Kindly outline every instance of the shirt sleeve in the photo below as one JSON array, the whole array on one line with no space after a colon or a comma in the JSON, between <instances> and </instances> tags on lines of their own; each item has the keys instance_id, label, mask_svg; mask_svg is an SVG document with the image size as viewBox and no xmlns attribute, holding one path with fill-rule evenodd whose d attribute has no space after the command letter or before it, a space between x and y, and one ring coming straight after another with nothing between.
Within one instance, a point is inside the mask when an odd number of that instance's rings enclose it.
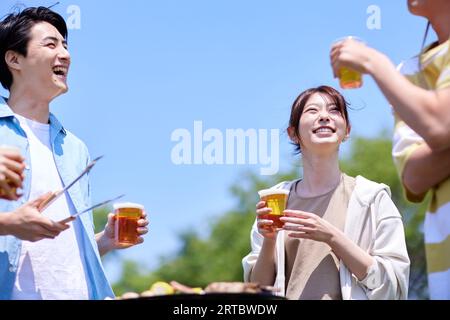
<instances>
[{"instance_id":1,"label":"shirt sleeve","mask_svg":"<svg viewBox=\"0 0 450 320\"><path fill-rule=\"evenodd\" d=\"M244 282L250 282L250 276L254 266L256 263L260 253L263 241L263 236L258 232L256 219L252 227L251 234L250 239L251 237L251 252L246 256L242 259L242 263L244 271Z\"/></svg>"},{"instance_id":2,"label":"shirt sleeve","mask_svg":"<svg viewBox=\"0 0 450 320\"><path fill-rule=\"evenodd\" d=\"M399 299L403 300L408 298L408 292L410 265L410 260L408 256L403 223L400 214L389 196L386 192L382 192L371 206L372 214L376 217L374 242L369 252L374 261L365 278L358 282L363 286L369 299L374 300Z\"/></svg>"},{"instance_id":3,"label":"shirt sleeve","mask_svg":"<svg viewBox=\"0 0 450 320\"><path fill-rule=\"evenodd\" d=\"M395 165L401 181L403 185L404 194L407 199L412 202L421 202L424 198L426 194L418 195L411 192L403 183L403 175L405 166L409 158L421 145L425 143L423 139L414 131L409 127L402 121L396 118L396 123L394 131L393 140L392 154Z\"/></svg>"},{"instance_id":4,"label":"shirt sleeve","mask_svg":"<svg viewBox=\"0 0 450 320\"><path fill-rule=\"evenodd\" d=\"M422 202L426 194L418 195L411 192L403 183L404 168L411 155L425 142L421 136L420 136L414 131L399 117L394 112L395 120L395 124L392 144L392 157L402 184L405 198L412 202ZM403 62L397 67L397 70L414 83L413 76L418 71L417 67L418 63L416 57Z\"/></svg>"},{"instance_id":5,"label":"shirt sleeve","mask_svg":"<svg viewBox=\"0 0 450 320\"><path fill-rule=\"evenodd\" d=\"M447 49L447 52L445 56L442 64L442 68L440 72L440 74L436 83L436 89L442 89L450 87L450 43L449 45L449 49Z\"/></svg>"}]
</instances>

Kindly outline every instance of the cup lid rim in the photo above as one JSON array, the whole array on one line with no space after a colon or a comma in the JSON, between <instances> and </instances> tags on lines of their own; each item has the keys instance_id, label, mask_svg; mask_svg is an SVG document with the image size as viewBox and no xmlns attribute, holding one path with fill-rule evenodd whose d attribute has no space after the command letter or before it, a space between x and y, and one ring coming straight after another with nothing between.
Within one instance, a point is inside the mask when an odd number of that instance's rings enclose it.
<instances>
[{"instance_id":1,"label":"cup lid rim","mask_svg":"<svg viewBox=\"0 0 450 320\"><path fill-rule=\"evenodd\" d=\"M347 39L352 39L361 42L365 44L366 43L361 37L353 35L349 35L345 36L339 37L332 41L333 44L341 42Z\"/></svg>"},{"instance_id":2,"label":"cup lid rim","mask_svg":"<svg viewBox=\"0 0 450 320\"><path fill-rule=\"evenodd\" d=\"M120 203L117 203L113 204L113 206L114 210L126 208L132 208L144 210L144 206L140 204L136 203L128 202L124 202Z\"/></svg>"},{"instance_id":3,"label":"cup lid rim","mask_svg":"<svg viewBox=\"0 0 450 320\"><path fill-rule=\"evenodd\" d=\"M258 192L259 196L262 197L269 195L278 194L282 194L287 195L291 192L290 191L286 189L282 189L268 188L270 189L266 189L260 190Z\"/></svg>"}]
</instances>

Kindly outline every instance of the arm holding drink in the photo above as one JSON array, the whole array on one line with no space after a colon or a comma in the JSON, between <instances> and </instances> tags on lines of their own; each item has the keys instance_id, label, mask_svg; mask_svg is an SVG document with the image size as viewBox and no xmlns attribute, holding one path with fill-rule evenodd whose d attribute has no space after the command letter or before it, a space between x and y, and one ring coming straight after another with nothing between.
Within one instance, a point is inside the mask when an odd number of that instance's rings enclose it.
<instances>
[{"instance_id":1,"label":"arm holding drink","mask_svg":"<svg viewBox=\"0 0 450 320\"><path fill-rule=\"evenodd\" d=\"M405 76L401 74L387 56L380 52L361 43L349 39L333 46L330 55L334 75L336 76L340 68L344 66L349 67L359 72L371 75L387 99L401 119L423 138L432 149L439 150L450 148L450 88L444 88L437 90L427 90L416 85L409 81Z\"/></svg>"},{"instance_id":2,"label":"arm holding drink","mask_svg":"<svg viewBox=\"0 0 450 320\"><path fill-rule=\"evenodd\" d=\"M144 240L142 236L148 232L147 226L148 224L147 216L142 205L131 203L114 204L115 214L109 213L107 223L103 231L95 235L95 237L99 250L101 256L106 254L112 250L128 248L137 244L143 243ZM84 170L70 183L62 189L55 192L48 193L40 203L38 209L41 213L79 181L84 176L89 173L94 166L103 156L100 156L90 162ZM124 194L113 199L104 201L88 208L87 208L60 221L58 223L64 225L74 220L79 216L87 213L98 207L117 200L123 197Z\"/></svg>"},{"instance_id":3,"label":"arm holding drink","mask_svg":"<svg viewBox=\"0 0 450 320\"><path fill-rule=\"evenodd\" d=\"M257 221L256 223L258 232L263 238L262 245L259 254L258 259L255 264L249 278L251 282L259 283L262 285L273 285L276 273L275 262L275 251L277 234L279 230L273 226L273 220L266 218L272 213L272 209L266 206L266 201L259 201L256 207Z\"/></svg>"},{"instance_id":4,"label":"arm holding drink","mask_svg":"<svg viewBox=\"0 0 450 320\"><path fill-rule=\"evenodd\" d=\"M264 238L261 249L260 255L254 269L250 276L250 280L264 285L273 285L275 276L275 251L277 234L283 227L283 223L280 219L283 215L283 211L286 207L289 191L284 189L271 188L258 191L261 200L256 207L257 220L256 224L258 231Z\"/></svg>"},{"instance_id":5,"label":"arm holding drink","mask_svg":"<svg viewBox=\"0 0 450 320\"><path fill-rule=\"evenodd\" d=\"M100 254L102 256L113 250L120 249L124 249L143 243L144 241L143 235L149 232L147 227L149 223L144 207L136 204L124 203L126 204L116 204L114 207L116 212L108 214L108 220L104 230L96 235L96 239Z\"/></svg>"},{"instance_id":6,"label":"arm holding drink","mask_svg":"<svg viewBox=\"0 0 450 320\"><path fill-rule=\"evenodd\" d=\"M444 20L435 19L442 13L449 11L441 7L449 3L430 4L426 15L418 13L418 8L410 7L414 14L423 15L428 19L438 35L439 41L425 48L418 57L414 58L418 67L396 68L386 55L374 49L354 41L344 41L333 46L330 54L334 75L342 66L349 67L372 76L398 116L398 121L402 121L423 139L422 143L404 159L404 163L400 172L407 196L410 201L421 202L426 193L448 179L450 175L449 168L447 164L450 157L450 90L448 78L449 60L443 43L448 42L449 35L447 25L440 25ZM436 79L427 78L432 68L434 73L439 72ZM399 146L405 146L413 143L406 140L397 142ZM440 49L439 54L429 52ZM396 132L403 130L396 126ZM393 156L399 158L399 152ZM422 47L425 44L426 35ZM402 74L408 74L408 78Z\"/></svg>"}]
</instances>

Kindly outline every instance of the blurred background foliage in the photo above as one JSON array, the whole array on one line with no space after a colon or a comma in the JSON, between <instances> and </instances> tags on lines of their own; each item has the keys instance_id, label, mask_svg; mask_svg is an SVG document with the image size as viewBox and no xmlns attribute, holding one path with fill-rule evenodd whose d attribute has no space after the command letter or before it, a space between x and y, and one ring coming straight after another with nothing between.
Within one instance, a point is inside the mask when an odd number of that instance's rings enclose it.
<instances>
[{"instance_id":1,"label":"blurred background foliage","mask_svg":"<svg viewBox=\"0 0 450 320\"><path fill-rule=\"evenodd\" d=\"M290 171L264 178L251 172L243 173L229 189L236 201L235 208L211 219L206 235L190 228L177 235L181 245L179 251L160 258L159 267L153 270L147 270L136 261L127 260L123 261L121 278L112 286L117 296L129 291L140 292L147 290L156 281L176 281L194 287L206 287L210 282L225 281L243 281L243 274L241 260L250 250L250 230L255 219L255 205L258 200L257 191L271 186L281 181L297 179L301 170L300 160ZM409 299L424 299L428 297L427 289L426 270L422 228L426 202L418 205L407 202L403 196L403 191L391 157L391 141L387 133L383 133L377 138L353 137L349 153L341 161L341 170L351 176L362 175L371 180L387 184L391 188L392 197L403 217L409 256L411 260ZM106 222L107 208L95 215L97 229L102 230ZM104 258L106 264L114 252Z\"/></svg>"}]
</instances>

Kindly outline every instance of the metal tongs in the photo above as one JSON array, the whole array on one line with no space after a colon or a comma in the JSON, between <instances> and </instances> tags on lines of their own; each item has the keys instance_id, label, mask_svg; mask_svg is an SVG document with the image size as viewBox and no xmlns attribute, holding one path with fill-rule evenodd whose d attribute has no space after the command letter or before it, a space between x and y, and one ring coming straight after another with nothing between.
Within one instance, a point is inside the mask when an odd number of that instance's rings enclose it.
<instances>
[{"instance_id":1,"label":"metal tongs","mask_svg":"<svg viewBox=\"0 0 450 320\"><path fill-rule=\"evenodd\" d=\"M45 200L42 202L38 208L39 211L42 212L47 208L53 203L62 195L67 191L77 182L93 168L93 166L104 156L100 156L95 159L87 165L87 166L77 178L76 178L68 185L63 189L58 191L52 192L50 196Z\"/></svg>"},{"instance_id":2,"label":"metal tongs","mask_svg":"<svg viewBox=\"0 0 450 320\"><path fill-rule=\"evenodd\" d=\"M64 224L65 224L70 222L74 220L79 216L98 207L104 206L105 205L109 203L117 200L125 196L124 194L121 195L113 199L107 200L92 206L77 213L72 215L71 216L60 221L58 222Z\"/></svg>"}]
</instances>

